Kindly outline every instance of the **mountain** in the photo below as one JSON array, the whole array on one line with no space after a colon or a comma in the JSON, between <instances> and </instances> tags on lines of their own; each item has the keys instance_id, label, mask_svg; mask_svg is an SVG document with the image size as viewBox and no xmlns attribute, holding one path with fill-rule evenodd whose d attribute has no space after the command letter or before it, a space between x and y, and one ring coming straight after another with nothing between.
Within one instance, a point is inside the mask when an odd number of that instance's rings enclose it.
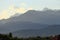
<instances>
[{"instance_id":1,"label":"mountain","mask_svg":"<svg viewBox=\"0 0 60 40\"><path fill-rule=\"evenodd\" d=\"M29 22L37 23L46 24L50 24L48 25L53 24L60 24L60 10L53 10L49 9L45 9L41 11L33 10L29 10L25 13L20 15L14 16L8 19L4 20L5 19L1 20L3 23L4 23L16 21L20 21L24 22L22 21Z\"/></svg>"},{"instance_id":2,"label":"mountain","mask_svg":"<svg viewBox=\"0 0 60 40\"><path fill-rule=\"evenodd\" d=\"M60 30L59 32L60 28L60 25L49 25L48 27L41 29L34 29L36 30L32 29L20 30L13 32L14 36L23 37L29 37L42 36L47 36L56 35L60 34Z\"/></svg>"},{"instance_id":3,"label":"mountain","mask_svg":"<svg viewBox=\"0 0 60 40\"><path fill-rule=\"evenodd\" d=\"M28 22L22 22L18 21L20 22L12 22L6 23L2 25L0 25L0 32L3 33L7 33L12 32L18 30L31 29L41 29L47 27L48 25L36 23Z\"/></svg>"},{"instance_id":4,"label":"mountain","mask_svg":"<svg viewBox=\"0 0 60 40\"><path fill-rule=\"evenodd\" d=\"M35 10L30 10L23 14L11 17L12 18L0 20L0 34L1 32L5 33L12 32L18 30L31 29L40 29L48 27L48 25L56 25L54 24L59 25L60 25L60 10L53 10L50 9L46 10L39 11Z\"/></svg>"},{"instance_id":5,"label":"mountain","mask_svg":"<svg viewBox=\"0 0 60 40\"><path fill-rule=\"evenodd\" d=\"M54 24L52 25L56 24L60 24L60 10L53 10L47 9L49 10L38 11L34 10L30 10L23 14L15 17L11 17L9 20L8 18L6 22L10 22L13 21L11 22L16 21L20 21L31 22L36 23L47 24L51 25Z\"/></svg>"}]
</instances>

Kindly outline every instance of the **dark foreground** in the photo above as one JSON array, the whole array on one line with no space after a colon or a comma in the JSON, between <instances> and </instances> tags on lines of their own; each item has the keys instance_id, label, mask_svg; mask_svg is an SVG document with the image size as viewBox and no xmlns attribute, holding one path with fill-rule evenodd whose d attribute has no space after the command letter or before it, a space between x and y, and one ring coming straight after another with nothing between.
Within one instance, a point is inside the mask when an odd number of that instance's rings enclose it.
<instances>
[{"instance_id":1,"label":"dark foreground","mask_svg":"<svg viewBox=\"0 0 60 40\"><path fill-rule=\"evenodd\" d=\"M23 38L14 37L13 38L12 33L8 33L10 34L0 34L0 40L60 40L60 35L51 36L47 37L41 37L39 36L35 37Z\"/></svg>"}]
</instances>

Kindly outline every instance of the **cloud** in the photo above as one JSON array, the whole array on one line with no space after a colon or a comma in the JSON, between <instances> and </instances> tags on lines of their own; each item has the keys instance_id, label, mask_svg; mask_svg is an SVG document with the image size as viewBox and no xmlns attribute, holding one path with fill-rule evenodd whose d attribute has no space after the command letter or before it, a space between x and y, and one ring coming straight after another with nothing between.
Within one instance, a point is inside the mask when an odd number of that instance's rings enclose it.
<instances>
[{"instance_id":1,"label":"cloud","mask_svg":"<svg viewBox=\"0 0 60 40\"><path fill-rule=\"evenodd\" d=\"M22 13L20 14L25 13L26 9L22 7L18 7L12 6L10 8L9 6L10 13L11 11L15 13L13 14L18 13Z\"/></svg>"},{"instance_id":2,"label":"cloud","mask_svg":"<svg viewBox=\"0 0 60 40\"><path fill-rule=\"evenodd\" d=\"M23 7L16 7L12 5L13 6L11 6L7 9L2 11L0 15L0 19L7 19L14 15L18 13L19 14L24 14L26 11L34 9L31 7L27 8L27 9ZM21 3L21 5L27 5L25 3Z\"/></svg>"},{"instance_id":3,"label":"cloud","mask_svg":"<svg viewBox=\"0 0 60 40\"><path fill-rule=\"evenodd\" d=\"M0 19L7 19L14 15L15 13L16 15L15 11L14 6L10 6L9 8L2 11L0 15Z\"/></svg>"},{"instance_id":4,"label":"cloud","mask_svg":"<svg viewBox=\"0 0 60 40\"><path fill-rule=\"evenodd\" d=\"M33 8L31 7L29 8L27 9L29 10L33 10Z\"/></svg>"},{"instance_id":5,"label":"cloud","mask_svg":"<svg viewBox=\"0 0 60 40\"><path fill-rule=\"evenodd\" d=\"M0 19L6 19L10 17L10 16L7 10L3 10L0 15Z\"/></svg>"},{"instance_id":6,"label":"cloud","mask_svg":"<svg viewBox=\"0 0 60 40\"><path fill-rule=\"evenodd\" d=\"M25 13L26 11L26 9L24 8L18 8L14 9L17 11L14 12L19 13Z\"/></svg>"}]
</instances>

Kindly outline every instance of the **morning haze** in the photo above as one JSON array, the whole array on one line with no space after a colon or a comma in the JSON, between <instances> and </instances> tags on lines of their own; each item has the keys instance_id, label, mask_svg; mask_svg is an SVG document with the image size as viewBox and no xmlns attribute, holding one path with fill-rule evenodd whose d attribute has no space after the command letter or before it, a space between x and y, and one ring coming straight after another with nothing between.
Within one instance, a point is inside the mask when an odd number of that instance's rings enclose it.
<instances>
[{"instance_id":1,"label":"morning haze","mask_svg":"<svg viewBox=\"0 0 60 40\"><path fill-rule=\"evenodd\" d=\"M60 1L58 0L0 0L0 6L1 4L0 9L0 39L3 40L3 39L6 40L60 40L60 30L59 32L60 28Z\"/></svg>"}]
</instances>

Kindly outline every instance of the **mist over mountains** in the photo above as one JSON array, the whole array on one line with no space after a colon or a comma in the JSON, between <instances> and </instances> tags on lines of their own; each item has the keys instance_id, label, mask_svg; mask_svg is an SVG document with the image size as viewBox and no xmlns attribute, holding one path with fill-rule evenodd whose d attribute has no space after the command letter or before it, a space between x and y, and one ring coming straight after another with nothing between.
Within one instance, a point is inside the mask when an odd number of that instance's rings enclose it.
<instances>
[{"instance_id":1,"label":"mist over mountains","mask_svg":"<svg viewBox=\"0 0 60 40\"><path fill-rule=\"evenodd\" d=\"M60 25L49 25L49 26L42 29L36 29L38 30L34 29L36 30L32 29L20 30L13 32L14 36L23 37L30 37L41 36L46 37L47 36L56 35L60 34L60 30L59 32L60 28Z\"/></svg>"},{"instance_id":2,"label":"mist over mountains","mask_svg":"<svg viewBox=\"0 0 60 40\"><path fill-rule=\"evenodd\" d=\"M37 11L37 10L30 10L23 14L20 15L18 16L14 16L8 19L3 19L3 20L0 20L0 33L8 33L8 32L14 32L14 31L16 32L16 31L19 31L20 32L19 30L28 30L29 28L30 30L33 29L34 30L36 29L36 30L38 29L41 32L41 35L43 33L49 34L47 32L49 31L50 33L52 33L51 28L52 28L53 31L53 35L56 30L56 33L60 33L58 30L60 30L60 10L51 10L51 9L46 9L47 10ZM53 27L56 26L56 27ZM52 26L52 25L54 25ZM52 27L50 28L50 27ZM49 30L47 31L47 30ZM59 28L59 29L58 28ZM57 29L58 29L58 30ZM44 32L45 31L45 32Z\"/></svg>"}]
</instances>

